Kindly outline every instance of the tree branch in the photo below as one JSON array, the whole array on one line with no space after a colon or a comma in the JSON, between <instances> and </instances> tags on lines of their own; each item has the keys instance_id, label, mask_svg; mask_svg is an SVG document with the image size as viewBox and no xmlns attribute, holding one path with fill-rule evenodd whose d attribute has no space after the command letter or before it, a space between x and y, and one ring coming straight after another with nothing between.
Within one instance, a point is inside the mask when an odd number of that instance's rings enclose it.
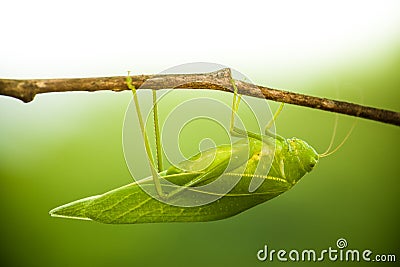
<instances>
[{"instance_id":1,"label":"tree branch","mask_svg":"<svg viewBox=\"0 0 400 267\"><path fill-rule=\"evenodd\" d=\"M346 102L311 96L255 85L243 81L235 80L237 87L240 94L281 102L349 115L382 122L400 126L400 113L392 111L374 108ZM0 79L0 95L10 96L26 102L32 101L36 94L54 92L81 91L97 91L106 90L119 91L128 90L126 83L126 76L119 76L117 77L83 78L61 79L42 79L22 80ZM174 74L152 75L140 75L132 76L132 83L136 88L155 89L155 90L168 88L181 89L207 89L233 92L230 80L231 78L231 70L227 68L215 72L196 74Z\"/></svg>"}]
</instances>

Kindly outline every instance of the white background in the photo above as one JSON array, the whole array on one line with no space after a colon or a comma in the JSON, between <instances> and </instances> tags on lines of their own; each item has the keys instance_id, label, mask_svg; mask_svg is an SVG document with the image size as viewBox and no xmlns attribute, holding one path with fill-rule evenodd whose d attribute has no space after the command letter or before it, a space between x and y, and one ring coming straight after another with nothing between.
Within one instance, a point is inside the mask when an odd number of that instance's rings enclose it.
<instances>
[{"instance_id":1,"label":"white background","mask_svg":"<svg viewBox=\"0 0 400 267\"><path fill-rule=\"evenodd\" d=\"M155 73L178 64L199 61L215 62L233 67L247 74L255 72L281 76L290 77L308 69L327 68L353 60L365 60L366 55L373 57L375 52L389 43L398 46L400 31L400 1L204 1L75 1L24 0L20 1L2 1L0 21L1 36L0 49L0 78L13 78L79 77L125 75L128 69L136 73Z\"/></svg>"}]
</instances>

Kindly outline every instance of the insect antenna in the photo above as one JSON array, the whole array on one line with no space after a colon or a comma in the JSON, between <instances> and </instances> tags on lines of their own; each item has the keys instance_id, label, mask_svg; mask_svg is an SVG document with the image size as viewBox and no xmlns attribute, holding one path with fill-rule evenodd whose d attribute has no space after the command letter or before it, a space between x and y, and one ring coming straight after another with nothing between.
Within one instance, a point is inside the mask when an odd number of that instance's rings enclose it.
<instances>
[{"instance_id":1,"label":"insect antenna","mask_svg":"<svg viewBox=\"0 0 400 267\"><path fill-rule=\"evenodd\" d=\"M332 150L333 145L335 137L336 137L338 124L339 116L340 115L336 114L335 119L334 127L330 143L326 151L321 154L318 155L321 157L326 157L333 154L339 150L344 144L350 136L352 133L358 121L357 117L358 117L361 111L362 110L358 110L356 116L352 125L350 129L346 135L338 146ZM360 100L362 104L363 102L363 95L361 90L360 92ZM338 94L338 88L336 88L336 94Z\"/></svg>"},{"instance_id":2,"label":"insect antenna","mask_svg":"<svg viewBox=\"0 0 400 267\"><path fill-rule=\"evenodd\" d=\"M355 119L350 129L339 145L331 151L330 151L333 145L337 130L338 122L338 115L336 115L335 120L333 132L330 143L326 151L319 155L321 158L326 157L333 154L339 150L344 144L350 136L354 129L358 121L359 120Z\"/></svg>"},{"instance_id":3,"label":"insect antenna","mask_svg":"<svg viewBox=\"0 0 400 267\"><path fill-rule=\"evenodd\" d=\"M337 130L338 122L338 117L339 117L337 113L335 116L335 119L333 131L329 145L327 149L321 154L319 155L321 156L328 153L332 147L335 139Z\"/></svg>"}]
</instances>

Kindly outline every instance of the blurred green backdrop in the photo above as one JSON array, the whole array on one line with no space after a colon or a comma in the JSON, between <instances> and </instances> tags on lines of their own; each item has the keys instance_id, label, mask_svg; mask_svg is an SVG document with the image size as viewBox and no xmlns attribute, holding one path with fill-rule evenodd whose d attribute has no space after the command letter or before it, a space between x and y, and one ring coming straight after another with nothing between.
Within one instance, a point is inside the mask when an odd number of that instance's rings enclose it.
<instances>
[{"instance_id":1,"label":"blurred green backdrop","mask_svg":"<svg viewBox=\"0 0 400 267\"><path fill-rule=\"evenodd\" d=\"M67 93L40 95L31 103L25 104L10 98L0 97L0 224L1 244L0 261L3 266L252 266L283 264L275 261L260 263L255 255L265 244L274 249L324 249L335 245L337 238L346 238L351 249L371 249L374 253L391 253L399 256L399 217L400 169L398 152L400 148L399 127L359 119L352 136L337 153L320 161L315 170L303 178L297 186L279 197L234 217L218 222L135 225L105 225L93 222L51 218L47 211L57 206L79 198L104 192L132 181L124 160L122 148L122 125L125 111L131 99L130 92L115 93L103 92L99 93ZM332 97L387 109L400 111L400 55L397 48L368 62L352 62L331 68L329 73L316 70L314 76L289 77L279 81L263 73L262 66L255 66L248 74L255 83L326 97ZM324 151L331 139L334 117L331 113L287 105L277 122L277 132L284 137L296 136L309 142L320 152ZM355 120L340 115L337 140L341 140ZM197 144L188 142L186 148L197 150ZM197 129L191 129L192 138L196 138ZM271 103L272 110L277 107L277 103ZM322 265L336 264L325 261Z\"/></svg>"}]
</instances>

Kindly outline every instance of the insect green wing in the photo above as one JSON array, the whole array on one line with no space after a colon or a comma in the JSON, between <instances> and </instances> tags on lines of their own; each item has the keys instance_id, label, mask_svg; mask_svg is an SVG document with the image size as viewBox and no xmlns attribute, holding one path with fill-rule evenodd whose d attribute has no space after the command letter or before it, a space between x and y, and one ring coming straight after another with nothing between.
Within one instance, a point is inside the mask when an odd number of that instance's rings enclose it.
<instances>
[{"instance_id":1,"label":"insect green wing","mask_svg":"<svg viewBox=\"0 0 400 267\"><path fill-rule=\"evenodd\" d=\"M179 222L193 222L218 220L230 217L271 199L290 189L308 172L312 170L318 160L318 155L313 148L303 141L295 138L282 141L276 140L276 147L269 175L256 175L264 181L259 188L253 192L249 192L249 185L255 174L255 170L260 161L268 155L260 149L263 145L261 141L249 138L250 148L244 160L228 167L229 169L222 174L227 179L240 175L240 180L230 192L217 200L206 205L195 207L182 207L170 205L152 198L142 188L154 188L154 183L149 178L138 183L134 183L115 189L104 194L83 199L55 208L49 213L53 216L92 220L104 223L124 224L133 223ZM241 154L244 141L241 140L233 145L231 150L223 146L203 152L180 164L176 167L172 167L161 174L162 178L173 182L178 185L183 185L204 173L209 173L208 177L200 181L197 185L210 182L221 174L219 168L226 167L226 161L218 157L206 168L196 160L216 153L220 156L230 157L237 149ZM196 190L196 187L190 187L185 190ZM180 197L179 193L174 197Z\"/></svg>"},{"instance_id":2,"label":"insect green wing","mask_svg":"<svg viewBox=\"0 0 400 267\"><path fill-rule=\"evenodd\" d=\"M145 179L145 180L127 185L109 192L103 195L87 198L70 203L55 209L49 213L53 216L74 218L89 219L109 223L124 223L147 222L174 221L199 221L199 217L204 216L203 220L209 220L206 215L210 215L213 207L208 207L208 212L202 208L197 209L202 210L207 214L200 213L194 208L183 208L169 205L153 198L144 191L147 189L151 189L155 186L151 179ZM204 151L179 164L178 167L172 166L166 171L160 174L162 178L170 181L178 186L182 186L195 179L202 176L201 183L207 183L218 178L224 170L236 169L247 162L249 157L253 155L257 149L258 142L250 142L250 146L245 140L240 140L231 146L229 145L224 145ZM208 166L203 163L209 161L210 157L213 159ZM229 158L233 159L229 165ZM179 214L180 219L174 217ZM193 216L196 212L199 216ZM149 211L154 211L156 215ZM179 193L176 197L180 197ZM184 210L185 214L181 214Z\"/></svg>"}]
</instances>

